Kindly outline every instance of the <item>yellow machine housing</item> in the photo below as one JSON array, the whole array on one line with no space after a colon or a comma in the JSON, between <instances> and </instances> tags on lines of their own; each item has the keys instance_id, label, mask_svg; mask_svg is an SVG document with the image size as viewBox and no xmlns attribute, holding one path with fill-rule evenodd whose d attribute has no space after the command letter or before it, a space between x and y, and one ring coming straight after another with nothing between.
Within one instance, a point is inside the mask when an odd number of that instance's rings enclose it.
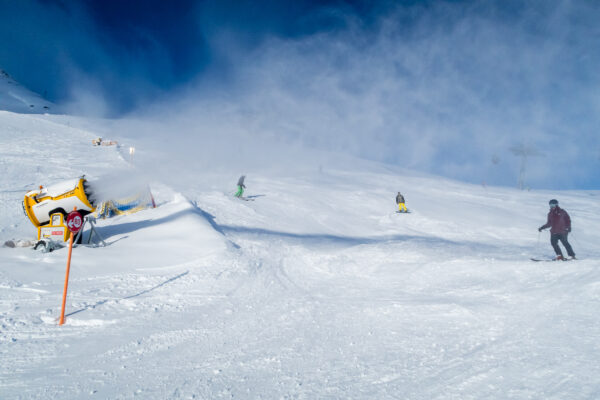
<instances>
[{"instance_id":1,"label":"yellow machine housing","mask_svg":"<svg viewBox=\"0 0 600 400\"><path fill-rule=\"evenodd\" d=\"M49 239L57 241L67 241L70 235L70 231L65 223L64 215L59 212L51 215L50 222L43 226L38 226L38 240L45 239Z\"/></svg>"},{"instance_id":2,"label":"yellow machine housing","mask_svg":"<svg viewBox=\"0 0 600 400\"><path fill-rule=\"evenodd\" d=\"M90 191L85 179L83 177L76 179L67 181L46 187L42 187L38 190L33 190L26 193L23 202L23 208L25 213L36 228L47 225L57 228L64 225L66 215L76 207L79 212L84 216L95 211L96 207L89 197ZM59 221L53 217L58 213L62 215ZM38 236L44 235L39 229Z\"/></svg>"}]
</instances>

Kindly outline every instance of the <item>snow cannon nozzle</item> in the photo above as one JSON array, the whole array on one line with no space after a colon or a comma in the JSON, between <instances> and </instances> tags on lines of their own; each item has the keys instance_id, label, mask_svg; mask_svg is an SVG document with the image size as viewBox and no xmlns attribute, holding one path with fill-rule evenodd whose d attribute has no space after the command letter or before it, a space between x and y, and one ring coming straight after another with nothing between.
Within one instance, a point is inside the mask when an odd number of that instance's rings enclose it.
<instances>
[{"instance_id":1,"label":"snow cannon nozzle","mask_svg":"<svg viewBox=\"0 0 600 400\"><path fill-rule=\"evenodd\" d=\"M85 195L92 206L95 207L97 206L97 203L93 193L92 186L88 183L87 179L86 181L84 178L82 184Z\"/></svg>"}]
</instances>

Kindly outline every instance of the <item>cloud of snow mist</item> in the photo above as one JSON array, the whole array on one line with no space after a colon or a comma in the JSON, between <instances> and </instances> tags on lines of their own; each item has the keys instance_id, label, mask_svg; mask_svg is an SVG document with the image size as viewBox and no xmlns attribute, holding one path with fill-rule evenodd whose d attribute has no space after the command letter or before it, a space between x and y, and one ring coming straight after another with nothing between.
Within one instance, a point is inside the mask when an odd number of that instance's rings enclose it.
<instances>
[{"instance_id":1,"label":"cloud of snow mist","mask_svg":"<svg viewBox=\"0 0 600 400\"><path fill-rule=\"evenodd\" d=\"M270 164L275 168L305 161L298 149L306 148L345 153L474 182L516 185L521 158L511 153L509 147L522 144L547 155L527 159L527 183L535 187L566 188L598 184L591 166L597 166L598 78L594 71L600 57L596 50L600 37L596 22L600 9L589 3L561 2L511 5L508 9L485 2L469 4L443 3L427 6L399 7L368 28L358 19L344 14L345 28L292 39L269 37L261 45L248 50L237 46L235 32L222 32L213 38L213 46L219 51L221 63L228 66L226 73L210 71L193 87L143 111L145 129L132 129L149 144L153 142L173 160L208 168L229 166L240 171L258 164ZM578 168L578 177L571 176L572 167Z\"/></svg>"},{"instance_id":2,"label":"cloud of snow mist","mask_svg":"<svg viewBox=\"0 0 600 400\"><path fill-rule=\"evenodd\" d=\"M235 28L214 28L204 36L210 45L212 63L203 70L194 84L165 95L142 78L149 73L144 63L155 58L115 60L110 47L100 41L91 23L78 38L66 40L65 47L88 43L89 61L75 65L65 55L64 68L70 79L70 109L78 114L109 115L118 105L118 89L137 92L138 104L147 104L148 97L157 96L154 106L144 106L115 126L115 134L130 139L137 147L136 163L146 171L190 182L195 171L217 169L231 172L233 176L258 168L306 167L315 169L330 162L326 151L353 155L479 183L516 185L521 160L508 150L520 144L534 148L545 155L528 158L526 182L534 187L558 188L599 187L600 145L597 133L599 97L597 76L600 8L591 2L563 2L435 2L395 7L369 23L353 14L334 8L319 8L320 16L341 20L333 29L285 38L274 33L249 47ZM44 45L60 53L57 43L64 35L59 31ZM158 43L153 54L163 52ZM77 24L87 25L86 17ZM169 65L161 67L168 75Z\"/></svg>"},{"instance_id":3,"label":"cloud of snow mist","mask_svg":"<svg viewBox=\"0 0 600 400\"><path fill-rule=\"evenodd\" d=\"M150 184L149 176L141 170L131 169L125 170L117 170L92 179L87 179L89 200L94 204L98 205L106 201L130 198L138 194L147 192Z\"/></svg>"},{"instance_id":4,"label":"cloud of snow mist","mask_svg":"<svg viewBox=\"0 0 600 400\"><path fill-rule=\"evenodd\" d=\"M140 46L135 49L110 36L111 27L99 24L94 18L89 8L92 3L80 2L66 2L55 0L0 1L0 35L3 39L0 49L0 67L9 72L18 82L49 100L60 105L63 113L96 117L119 115L122 109L135 107L138 101L155 97L162 92L160 80L154 78L158 75L166 80L173 79L172 62L162 43L154 40L143 31L134 36Z\"/></svg>"},{"instance_id":5,"label":"cloud of snow mist","mask_svg":"<svg viewBox=\"0 0 600 400\"><path fill-rule=\"evenodd\" d=\"M102 87L91 79L89 73L98 65L109 65L113 63L100 44L93 27L86 15L77 4L66 5L58 2L25 0L17 2L2 2L0 16L0 35L5 39L0 47L0 63L19 82L51 101L62 102L66 99L62 112L78 114L92 111L93 116L105 115L107 107L102 97ZM75 56L82 62L79 66L74 61Z\"/></svg>"}]
</instances>

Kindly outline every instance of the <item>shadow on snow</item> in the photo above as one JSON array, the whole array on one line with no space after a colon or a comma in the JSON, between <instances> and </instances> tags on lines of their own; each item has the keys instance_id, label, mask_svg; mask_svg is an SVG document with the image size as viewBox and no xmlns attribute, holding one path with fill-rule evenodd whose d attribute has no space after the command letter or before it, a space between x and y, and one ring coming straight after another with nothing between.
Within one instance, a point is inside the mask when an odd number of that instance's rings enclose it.
<instances>
[{"instance_id":1,"label":"shadow on snow","mask_svg":"<svg viewBox=\"0 0 600 400\"><path fill-rule=\"evenodd\" d=\"M117 299L116 301L129 299L140 296L153 291L176 280L181 278L189 273L189 270L168 279L153 287L149 288L137 293ZM104 299L92 304L88 305L81 309L77 310L65 315L65 317L71 316L86 310L90 309L94 309L99 306L105 304L112 299Z\"/></svg>"},{"instance_id":2,"label":"shadow on snow","mask_svg":"<svg viewBox=\"0 0 600 400\"><path fill-rule=\"evenodd\" d=\"M384 244L396 242L410 242L414 244L421 244L432 247L447 247L476 249L482 251L489 252L495 249L501 249L501 246L492 245L469 241L456 241L434 236L406 235L385 235L368 237L313 233L296 233L260 228L217 224L216 217L200 208L196 203L192 202L193 208L179 211L164 217L148 220L111 225L97 228L103 237L128 234L134 231L147 228L176 220L185 215L194 214L203 218L218 232L226 237L230 234L269 236L286 240L294 240L303 242L308 245L327 245L352 246L370 244ZM228 238L231 244L237 248L241 247Z\"/></svg>"}]
</instances>

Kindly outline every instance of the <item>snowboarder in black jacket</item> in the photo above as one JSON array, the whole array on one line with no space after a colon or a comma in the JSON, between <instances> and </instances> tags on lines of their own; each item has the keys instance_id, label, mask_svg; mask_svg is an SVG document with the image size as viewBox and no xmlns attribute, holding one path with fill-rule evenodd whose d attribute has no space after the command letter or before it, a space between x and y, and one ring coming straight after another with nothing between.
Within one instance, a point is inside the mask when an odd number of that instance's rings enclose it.
<instances>
[{"instance_id":1,"label":"snowboarder in black jacket","mask_svg":"<svg viewBox=\"0 0 600 400\"><path fill-rule=\"evenodd\" d=\"M399 208L398 212L407 212L407 208L406 208L404 196L403 196L399 191L396 197L396 203L397 203Z\"/></svg>"}]
</instances>

